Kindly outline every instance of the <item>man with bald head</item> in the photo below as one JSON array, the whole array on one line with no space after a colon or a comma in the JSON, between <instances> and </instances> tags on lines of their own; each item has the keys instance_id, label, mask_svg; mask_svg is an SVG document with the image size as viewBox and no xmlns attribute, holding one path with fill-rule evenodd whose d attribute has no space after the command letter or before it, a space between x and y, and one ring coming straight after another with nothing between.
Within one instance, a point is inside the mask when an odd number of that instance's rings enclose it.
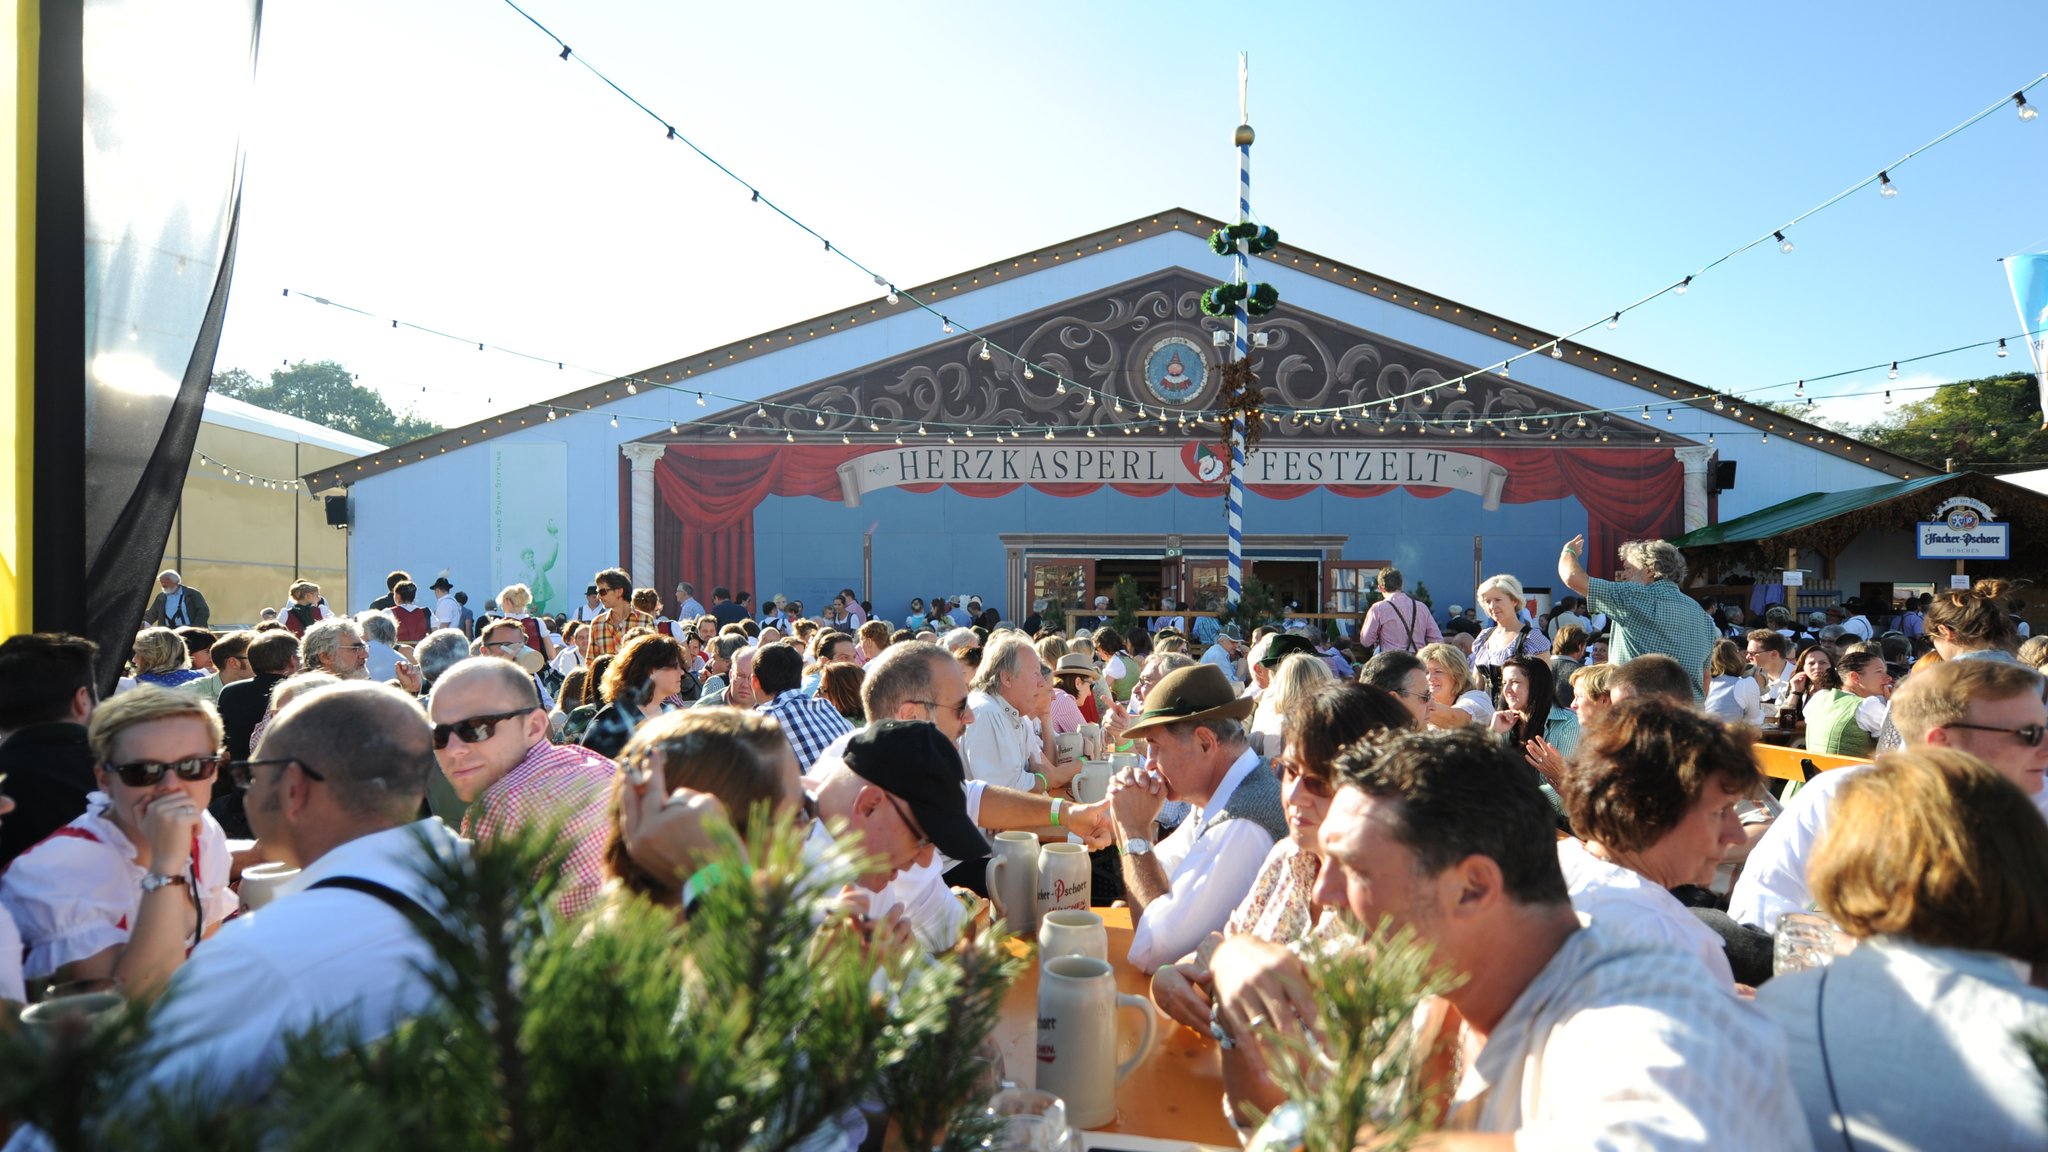
<instances>
[{"instance_id":1,"label":"man with bald head","mask_svg":"<svg viewBox=\"0 0 2048 1152\"><path fill-rule=\"evenodd\" d=\"M154 1027L146 1084L164 1088L195 1081L208 1097L255 1098L268 1088L284 1059L286 1038L327 1020L351 1029L364 1041L380 1038L428 1007L434 993L423 974L432 958L410 917L436 914L437 900L420 871L430 858L459 859L467 849L438 818L415 821L434 762L431 728L414 700L389 685L355 682L314 689L293 700L269 723L254 758L229 765L235 783L246 791L247 816L269 858L302 869L279 898L255 913L236 918L193 951L176 976Z\"/></svg>"},{"instance_id":2,"label":"man with bald head","mask_svg":"<svg viewBox=\"0 0 2048 1152\"><path fill-rule=\"evenodd\" d=\"M605 880L604 855L610 832L608 792L617 768L610 759L581 746L551 744L547 717L531 675L506 659L485 655L458 662L437 682L430 705L436 759L457 796L468 805L461 825L464 837L482 844L532 826L558 826L560 841L571 846L562 863L557 905L564 916L575 916L596 901Z\"/></svg>"}]
</instances>

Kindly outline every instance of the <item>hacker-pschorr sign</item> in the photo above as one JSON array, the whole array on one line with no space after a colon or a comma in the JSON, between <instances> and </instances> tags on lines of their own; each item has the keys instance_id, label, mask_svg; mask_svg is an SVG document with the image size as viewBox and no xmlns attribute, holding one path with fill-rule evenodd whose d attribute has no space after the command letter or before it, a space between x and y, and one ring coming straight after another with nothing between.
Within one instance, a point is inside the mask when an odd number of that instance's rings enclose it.
<instances>
[{"instance_id":1,"label":"hacker-pschorr sign","mask_svg":"<svg viewBox=\"0 0 2048 1152\"><path fill-rule=\"evenodd\" d=\"M1919 522L1916 527L1916 555L1923 559L2010 559L2010 524L1992 521L1992 510L1982 502L1966 497L1955 497L1941 503L1936 510L1936 520Z\"/></svg>"}]
</instances>

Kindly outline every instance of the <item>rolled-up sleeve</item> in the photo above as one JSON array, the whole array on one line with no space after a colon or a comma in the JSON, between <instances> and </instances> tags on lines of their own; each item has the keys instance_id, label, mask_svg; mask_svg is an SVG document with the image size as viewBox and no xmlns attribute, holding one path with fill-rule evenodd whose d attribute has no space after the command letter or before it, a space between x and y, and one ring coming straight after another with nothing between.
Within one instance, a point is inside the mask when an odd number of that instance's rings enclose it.
<instances>
[{"instance_id":1,"label":"rolled-up sleeve","mask_svg":"<svg viewBox=\"0 0 2048 1152\"><path fill-rule=\"evenodd\" d=\"M1250 820L1229 820L1198 839L1181 865L1174 871L1170 891L1147 905L1134 930L1128 962L1148 973L1191 952L1209 933L1221 930L1249 891L1275 840L1266 830Z\"/></svg>"}]
</instances>

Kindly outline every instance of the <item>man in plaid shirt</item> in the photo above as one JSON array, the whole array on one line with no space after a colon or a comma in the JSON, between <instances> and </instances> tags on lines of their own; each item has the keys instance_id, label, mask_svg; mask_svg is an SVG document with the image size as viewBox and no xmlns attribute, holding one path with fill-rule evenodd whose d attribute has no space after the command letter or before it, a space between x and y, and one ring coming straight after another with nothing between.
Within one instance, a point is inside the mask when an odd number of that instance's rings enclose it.
<instances>
[{"instance_id":1,"label":"man in plaid shirt","mask_svg":"<svg viewBox=\"0 0 2048 1152\"><path fill-rule=\"evenodd\" d=\"M540 705L532 677L510 661L488 656L459 661L438 680L430 702L437 761L454 790L469 806L462 825L463 837L482 843L536 823L559 826L559 835L573 845L562 865L557 907L564 917L576 915L595 903L605 879L603 859L610 832L608 792L616 769L611 759L575 745L555 746L549 741L547 715Z\"/></svg>"},{"instance_id":2,"label":"man in plaid shirt","mask_svg":"<svg viewBox=\"0 0 2048 1152\"><path fill-rule=\"evenodd\" d=\"M627 635L636 628L654 629L656 617L631 606L632 589L630 576L621 569L611 568L597 573L593 581L604 609L590 625L590 636L584 653L586 662L593 663L601 656L616 655L623 646Z\"/></svg>"},{"instance_id":3,"label":"man in plaid shirt","mask_svg":"<svg viewBox=\"0 0 2048 1152\"><path fill-rule=\"evenodd\" d=\"M795 752L801 769L807 773L825 748L840 736L852 731L852 725L828 701L804 694L801 688L803 659L796 648L783 644L769 644L759 650L754 660L753 679L762 701L755 710L779 720Z\"/></svg>"}]
</instances>

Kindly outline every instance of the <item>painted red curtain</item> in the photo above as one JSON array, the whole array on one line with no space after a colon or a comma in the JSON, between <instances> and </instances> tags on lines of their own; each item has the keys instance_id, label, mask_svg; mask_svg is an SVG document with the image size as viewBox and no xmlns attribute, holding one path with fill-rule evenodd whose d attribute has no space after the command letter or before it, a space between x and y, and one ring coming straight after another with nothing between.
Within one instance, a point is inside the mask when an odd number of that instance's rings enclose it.
<instances>
[{"instance_id":1,"label":"painted red curtain","mask_svg":"<svg viewBox=\"0 0 2048 1152\"><path fill-rule=\"evenodd\" d=\"M662 573L665 588L678 579L691 580L702 591L721 583L738 592L755 584L753 513L769 495L839 499L838 465L874 450L873 445L730 445L670 445L654 471L660 500L681 525L675 574ZM1683 500L1683 466L1668 449L1502 448L1473 444L1449 449L1497 462L1508 471L1502 498L1509 505L1573 498L1579 500L1589 513L1587 563L1596 576L1612 574L1617 546L1629 539L1669 537L1680 531ZM1221 484L1107 484L1120 493L1143 498L1161 495L1174 488L1190 496L1220 495ZM1268 499L1293 499L1316 489L1318 485L1249 485L1250 491ZM1044 483L1032 486L1062 498L1091 494L1104 484ZM1025 484L955 486L956 490L981 499L1007 495ZM1357 499L1384 494L1398 486L1332 486L1338 494ZM1448 489L1410 487L1411 494L1431 499ZM903 485L909 492L930 493L938 484ZM669 534L660 533L666 562Z\"/></svg>"}]
</instances>

